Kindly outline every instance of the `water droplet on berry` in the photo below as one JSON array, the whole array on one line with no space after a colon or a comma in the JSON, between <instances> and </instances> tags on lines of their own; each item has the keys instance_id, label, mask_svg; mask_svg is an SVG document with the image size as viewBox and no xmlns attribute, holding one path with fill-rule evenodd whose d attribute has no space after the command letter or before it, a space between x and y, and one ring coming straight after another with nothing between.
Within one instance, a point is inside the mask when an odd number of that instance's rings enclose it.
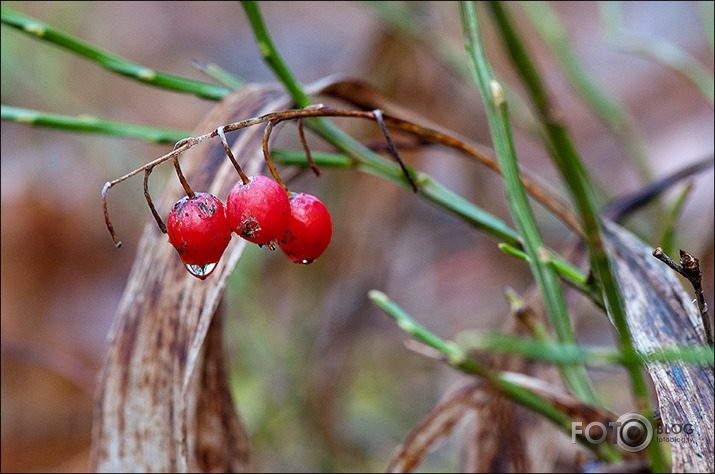
<instances>
[{"instance_id":1,"label":"water droplet on berry","mask_svg":"<svg viewBox=\"0 0 715 474\"><path fill-rule=\"evenodd\" d=\"M202 265L192 265L186 264L185 266L189 273L198 278L203 280L209 276L216 267L217 263L211 263L206 265L200 266Z\"/></svg>"}]
</instances>

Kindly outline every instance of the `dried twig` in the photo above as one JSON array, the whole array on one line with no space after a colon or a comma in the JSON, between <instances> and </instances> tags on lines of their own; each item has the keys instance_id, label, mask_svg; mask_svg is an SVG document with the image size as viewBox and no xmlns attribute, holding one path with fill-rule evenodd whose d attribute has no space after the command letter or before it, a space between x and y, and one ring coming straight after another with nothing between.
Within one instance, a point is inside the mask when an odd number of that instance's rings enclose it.
<instances>
[{"instance_id":1,"label":"dried twig","mask_svg":"<svg viewBox=\"0 0 715 474\"><path fill-rule=\"evenodd\" d=\"M708 344L713 347L713 337L707 305L705 301L702 286L702 274L699 264L699 260L680 248L680 265L665 254L661 247L657 247L653 252L653 256L660 260L689 281L693 286Z\"/></svg>"},{"instance_id":2,"label":"dried twig","mask_svg":"<svg viewBox=\"0 0 715 474\"><path fill-rule=\"evenodd\" d=\"M402 171L412 188L413 192L417 193L419 189L412 176L402 160L399 156L385 125L382 112L378 109L372 111L380 127L382 132L386 139L389 149L395 160L399 164Z\"/></svg>"},{"instance_id":3,"label":"dried twig","mask_svg":"<svg viewBox=\"0 0 715 474\"><path fill-rule=\"evenodd\" d=\"M280 120L272 119L268 123L265 129L262 145L263 150L264 158L271 173L274 178L280 185L285 191L289 198L293 196L291 192L280 177L275 168L270 157L270 153L268 143L269 143L270 135L274 126L280 122Z\"/></svg>"},{"instance_id":4,"label":"dried twig","mask_svg":"<svg viewBox=\"0 0 715 474\"><path fill-rule=\"evenodd\" d=\"M119 178L106 182L101 193L106 225L117 247L122 246L108 217L106 195L111 187L139 173L163 163L168 160L175 160L181 154L198 144L227 132L234 131L269 121L264 136L264 154L267 158L269 168L272 167L267 149L267 140L273 127L279 122L287 120L296 120L313 117L353 117L379 121L378 114L386 124L415 134L426 141L454 148L474 158L496 172L500 172L500 168L494 159L481 152L474 147L458 139L441 132L422 127L412 122L395 117L382 112L341 110L327 107L311 108L276 112L222 126L206 134L181 140L171 152L148 163ZM577 234L583 238L583 233L580 223L571 210L561 199L529 178L522 176L522 181L527 192L548 209Z\"/></svg>"},{"instance_id":5,"label":"dried twig","mask_svg":"<svg viewBox=\"0 0 715 474\"><path fill-rule=\"evenodd\" d=\"M628 215L637 209L647 204L663 192L684 179L701 172L713 166L715 158L712 155L685 167L659 179L632 193L617 198L606 205L601 213L615 222L620 222Z\"/></svg>"},{"instance_id":6,"label":"dried twig","mask_svg":"<svg viewBox=\"0 0 715 474\"><path fill-rule=\"evenodd\" d=\"M313 159L305 137L303 123L303 119L298 119L298 131L301 142L309 165L316 177L321 177L321 171L317 166Z\"/></svg>"},{"instance_id":7,"label":"dried twig","mask_svg":"<svg viewBox=\"0 0 715 474\"><path fill-rule=\"evenodd\" d=\"M154 168L146 168L144 175L144 182L143 186L144 190L144 194L151 212L162 232L162 233L166 234L167 230L166 226L156 210L149 193L148 186L148 179L151 172Z\"/></svg>"}]
</instances>

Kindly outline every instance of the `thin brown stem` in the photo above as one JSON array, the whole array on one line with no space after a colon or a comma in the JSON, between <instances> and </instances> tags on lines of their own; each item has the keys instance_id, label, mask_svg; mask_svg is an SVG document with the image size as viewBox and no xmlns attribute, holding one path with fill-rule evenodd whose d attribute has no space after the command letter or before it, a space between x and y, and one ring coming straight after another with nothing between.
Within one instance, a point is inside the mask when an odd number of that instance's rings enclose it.
<instances>
[{"instance_id":1,"label":"thin brown stem","mask_svg":"<svg viewBox=\"0 0 715 474\"><path fill-rule=\"evenodd\" d=\"M150 196L148 188L148 182L149 176L153 168L146 168L144 175L144 185L143 183L144 190L144 194L151 212L161 231L165 234L167 233L167 228L160 216L157 212L153 203Z\"/></svg>"},{"instance_id":2,"label":"thin brown stem","mask_svg":"<svg viewBox=\"0 0 715 474\"><path fill-rule=\"evenodd\" d=\"M399 156L385 125L382 113L379 109L372 110L372 112L382 132L385 137L389 147L389 149L395 160L400 166L402 171L415 193L419 192L419 187L418 187L409 171Z\"/></svg>"},{"instance_id":3,"label":"thin brown stem","mask_svg":"<svg viewBox=\"0 0 715 474\"><path fill-rule=\"evenodd\" d=\"M178 157L175 156L173 159L174 165L178 178L188 197L191 199L195 198L195 194L189 185L182 172L179 164Z\"/></svg>"},{"instance_id":4,"label":"thin brown stem","mask_svg":"<svg viewBox=\"0 0 715 474\"><path fill-rule=\"evenodd\" d=\"M102 190L101 194L101 198L103 206L103 211L106 225L113 239L116 248L121 248L122 244L117 235L112 225L108 214L106 194L109 189L112 185L112 182L106 182Z\"/></svg>"},{"instance_id":5,"label":"thin brown stem","mask_svg":"<svg viewBox=\"0 0 715 474\"><path fill-rule=\"evenodd\" d=\"M305 137L303 123L303 119L298 119L298 131L301 142L306 155L306 159L311 169L317 178L321 176L321 171L317 166L313 159Z\"/></svg>"},{"instance_id":6,"label":"thin brown stem","mask_svg":"<svg viewBox=\"0 0 715 474\"><path fill-rule=\"evenodd\" d=\"M243 184L248 184L250 180L248 176L244 173L234 156L226 138L224 131L224 127L220 127L216 130L221 141L225 151L229 159L235 168L241 178Z\"/></svg>"},{"instance_id":7,"label":"thin brown stem","mask_svg":"<svg viewBox=\"0 0 715 474\"><path fill-rule=\"evenodd\" d=\"M374 112L341 110L324 107L292 110L271 113L220 127L221 133L234 131L267 122L275 122L268 125L264 137L264 154L267 158L267 162L273 173L274 169L268 151L268 143L265 137L270 135L271 130L279 121L318 117L348 117L378 120ZM413 123L381 112L381 116L385 123L413 134L428 142L438 144L459 150L497 173L502 173L495 159L481 152L474 147L455 138L440 132L422 127ZM583 239L584 234L580 223L568 205L559 197L532 179L522 174L521 179L527 192ZM209 133L179 141L171 152L112 181L106 183L102 191L102 198L106 223L117 247L122 246L112 227L107 213L106 194L111 187L139 173L163 163L171 159L175 160L182 153L202 142L221 135L217 129ZM290 193L275 172L274 178Z\"/></svg>"},{"instance_id":8,"label":"thin brown stem","mask_svg":"<svg viewBox=\"0 0 715 474\"><path fill-rule=\"evenodd\" d=\"M285 184L280 177L275 168L270 157L269 147L269 143L270 135L274 126L282 120L273 119L269 121L265 129L262 147L264 155L265 160L273 177L281 186L284 189L290 199L292 197L292 193Z\"/></svg>"},{"instance_id":9,"label":"thin brown stem","mask_svg":"<svg viewBox=\"0 0 715 474\"><path fill-rule=\"evenodd\" d=\"M657 247L653 252L653 256L657 258L688 280L692 285L694 289L699 310L706 336L708 345L713 346L714 344L707 303L705 301L702 286L702 274L699 264L699 260L680 248L680 265L665 254L661 247Z\"/></svg>"}]
</instances>

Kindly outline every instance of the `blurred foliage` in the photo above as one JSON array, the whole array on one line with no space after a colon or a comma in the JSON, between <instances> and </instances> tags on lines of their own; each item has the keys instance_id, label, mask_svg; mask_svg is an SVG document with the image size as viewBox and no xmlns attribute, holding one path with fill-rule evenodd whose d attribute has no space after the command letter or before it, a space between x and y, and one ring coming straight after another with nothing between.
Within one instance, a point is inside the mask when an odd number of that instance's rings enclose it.
<instances>
[{"instance_id":1,"label":"blurred foliage","mask_svg":"<svg viewBox=\"0 0 715 474\"><path fill-rule=\"evenodd\" d=\"M464 329L498 329L509 307L501 292L505 284L523 293L532 280L526 263L502 255L495 242L396 187L371 176L325 168L321 179L299 172L290 187L318 195L331 209L335 230L332 243L319 262L298 268L278 254L250 246L232 276L223 307L235 399L251 438L254 466L260 471L383 471L392 450L451 383L462 377L439 363L415 355L401 347L405 335L366 299L370 288L382 289L431 331L448 338ZM103 183L169 151L167 146L36 128L2 121L2 217L2 471L81 471L87 468L92 403L91 380L100 367L106 335L125 283L142 227L149 217L138 178L119 185L108 204L126 246L117 252L104 226L99 197ZM399 103L456 132L488 144L488 126L474 88L452 65L466 60L456 4L445 2L397 2L408 27L396 27L370 4L334 2L261 3L261 10L278 48L303 84L338 72L365 79ZM191 66L192 59L217 65L249 82L275 80L261 60L242 9L233 3L181 2L2 2L8 6L137 63L180 76L210 80ZM634 115L654 177L713 153L713 110L689 81L652 62L610 48L599 26L597 6L587 1L552 4L597 83L605 86ZM192 129L214 102L156 89L122 77L2 26L2 104L71 115L91 114L102 118L179 129ZM577 97L528 22L522 25L563 111L588 169L612 196L641 187L639 173L626 162L622 146ZM700 7L691 2L636 2L623 4L624 26L635 33L666 38L712 69L712 52L700 29ZM403 159L449 185L452 190L509 222L501 179L446 150L432 147L401 152ZM673 243L701 258L708 301L713 301L713 171L697 178L676 222ZM612 332L608 321L589 303L566 292L581 342L609 344ZM537 139L526 129L516 130L514 139L520 163L554 182L557 175ZM622 370L593 372L598 393L610 409L623 411ZM547 244L557 249L568 234L555 219L535 207L537 221ZM420 471L457 470L453 442L427 459ZM629 221L646 239L658 239L659 217L647 210ZM497 44L490 44L490 60L505 83L517 84ZM336 121L359 140L381 137L376 126ZM275 147L301 149L293 126L276 135ZM172 171L166 166L152 174L152 191L157 192ZM331 151L309 134L313 149ZM664 197L670 205L679 197L676 189Z\"/></svg>"}]
</instances>

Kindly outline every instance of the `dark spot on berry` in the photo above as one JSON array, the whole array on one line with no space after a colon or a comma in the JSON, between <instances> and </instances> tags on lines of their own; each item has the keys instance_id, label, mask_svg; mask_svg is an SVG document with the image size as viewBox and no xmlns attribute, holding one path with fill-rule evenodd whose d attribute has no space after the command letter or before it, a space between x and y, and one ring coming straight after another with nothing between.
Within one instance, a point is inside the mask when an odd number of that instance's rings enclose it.
<instances>
[{"instance_id":1,"label":"dark spot on berry","mask_svg":"<svg viewBox=\"0 0 715 474\"><path fill-rule=\"evenodd\" d=\"M254 234L260 231L261 227L255 219L255 218L251 217L242 223L241 236L245 238L249 239L253 238Z\"/></svg>"}]
</instances>

